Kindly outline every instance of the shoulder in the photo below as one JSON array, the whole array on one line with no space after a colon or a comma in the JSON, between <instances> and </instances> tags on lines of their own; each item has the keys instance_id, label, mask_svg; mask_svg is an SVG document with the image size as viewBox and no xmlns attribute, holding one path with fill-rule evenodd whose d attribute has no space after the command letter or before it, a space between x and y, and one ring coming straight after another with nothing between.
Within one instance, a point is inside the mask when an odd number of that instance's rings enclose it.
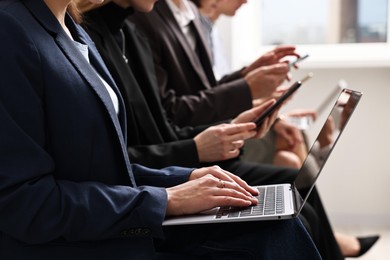
<instances>
[{"instance_id":1,"label":"shoulder","mask_svg":"<svg viewBox=\"0 0 390 260\"><path fill-rule=\"evenodd\" d=\"M19 56L26 55L27 52L32 51L37 54L34 41L29 30L33 20L31 16L28 12L24 12L22 8L16 8L17 4L13 3L5 4L5 2L15 2L13 1L0 2L0 49L8 51L1 53L1 57L15 55Z\"/></svg>"},{"instance_id":2,"label":"shoulder","mask_svg":"<svg viewBox=\"0 0 390 260\"><path fill-rule=\"evenodd\" d=\"M19 1L13 0L15 1L9 0L0 1L0 18L2 22L0 24L1 27L7 29L7 26L15 26L20 28L29 27L30 24L25 22L29 21L28 22L34 19L32 15L24 5Z\"/></svg>"},{"instance_id":3,"label":"shoulder","mask_svg":"<svg viewBox=\"0 0 390 260\"><path fill-rule=\"evenodd\" d=\"M18 30L24 27L23 25L23 21L30 16L25 8L17 1L0 1L0 18L1 22L0 25L2 29L1 32L4 32L4 30L16 29Z\"/></svg>"},{"instance_id":4,"label":"shoulder","mask_svg":"<svg viewBox=\"0 0 390 260\"><path fill-rule=\"evenodd\" d=\"M147 14L138 12L134 12L133 14L129 16L128 20L126 21L127 29L134 35L142 36L142 38L146 38L153 43L163 34L164 27L164 23L157 14L154 9L152 12Z\"/></svg>"},{"instance_id":5,"label":"shoulder","mask_svg":"<svg viewBox=\"0 0 390 260\"><path fill-rule=\"evenodd\" d=\"M0 11L5 11L9 12L15 10L17 10L23 7L23 6L20 1L12 0L2 0L4 1L0 1Z\"/></svg>"},{"instance_id":6,"label":"shoulder","mask_svg":"<svg viewBox=\"0 0 390 260\"><path fill-rule=\"evenodd\" d=\"M35 20L29 11L18 1L0 1L0 31L1 39L0 44L5 44L10 41L12 44L19 43L24 43L27 38L31 40L31 35L30 30L34 25Z\"/></svg>"}]
</instances>

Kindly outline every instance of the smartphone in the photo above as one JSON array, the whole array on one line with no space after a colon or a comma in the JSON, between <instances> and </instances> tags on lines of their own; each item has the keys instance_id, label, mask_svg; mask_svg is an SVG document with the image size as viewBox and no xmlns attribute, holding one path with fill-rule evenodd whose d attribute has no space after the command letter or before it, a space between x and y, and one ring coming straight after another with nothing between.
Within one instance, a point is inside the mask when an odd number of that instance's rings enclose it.
<instances>
[{"instance_id":1,"label":"smartphone","mask_svg":"<svg viewBox=\"0 0 390 260\"><path fill-rule=\"evenodd\" d=\"M294 67L295 65L309 57L309 55L307 54L305 55L304 55L289 63L289 69L295 68Z\"/></svg>"},{"instance_id":2,"label":"smartphone","mask_svg":"<svg viewBox=\"0 0 390 260\"><path fill-rule=\"evenodd\" d=\"M310 72L309 72L305 77L300 80L300 81L302 84L306 82L308 80L314 76L314 73Z\"/></svg>"},{"instance_id":3,"label":"smartphone","mask_svg":"<svg viewBox=\"0 0 390 260\"><path fill-rule=\"evenodd\" d=\"M304 77L304 78L300 80L295 82L275 103L263 112L260 116L255 122L258 128L261 125L265 119L273 113L276 109L282 105L284 101L288 98L301 86L303 82L305 82L313 76L313 73L308 73L308 75Z\"/></svg>"}]
</instances>

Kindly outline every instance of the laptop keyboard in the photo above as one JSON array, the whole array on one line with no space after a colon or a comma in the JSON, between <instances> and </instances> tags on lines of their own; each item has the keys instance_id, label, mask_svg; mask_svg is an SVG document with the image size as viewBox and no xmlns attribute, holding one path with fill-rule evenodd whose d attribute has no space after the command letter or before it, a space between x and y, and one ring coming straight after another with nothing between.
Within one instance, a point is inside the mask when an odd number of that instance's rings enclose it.
<instances>
[{"instance_id":1,"label":"laptop keyboard","mask_svg":"<svg viewBox=\"0 0 390 260\"><path fill-rule=\"evenodd\" d=\"M258 187L259 194L257 197L258 201L257 205L244 208L232 207L221 207L217 213L216 218L220 218L225 217L229 218L265 215L270 216L268 215L281 214L285 212L284 203L284 194L283 186L279 185L275 185L277 186Z\"/></svg>"}]
</instances>

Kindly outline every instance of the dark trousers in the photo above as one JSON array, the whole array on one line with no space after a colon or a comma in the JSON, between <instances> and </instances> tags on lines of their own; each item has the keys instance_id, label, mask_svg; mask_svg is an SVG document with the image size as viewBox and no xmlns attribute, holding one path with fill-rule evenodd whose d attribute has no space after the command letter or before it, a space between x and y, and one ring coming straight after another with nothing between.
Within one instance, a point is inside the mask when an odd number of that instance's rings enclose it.
<instances>
[{"instance_id":1,"label":"dark trousers","mask_svg":"<svg viewBox=\"0 0 390 260\"><path fill-rule=\"evenodd\" d=\"M309 198L302 211L299 217L302 219L302 222L307 221L309 224L304 226L309 226L311 235L321 255L324 260L343 260L344 258L339 247L336 239L335 238L333 230L322 203L317 189L314 187L310 194ZM301 197L307 195L307 190L300 190Z\"/></svg>"},{"instance_id":2,"label":"dark trousers","mask_svg":"<svg viewBox=\"0 0 390 260\"><path fill-rule=\"evenodd\" d=\"M289 259L310 260L321 259L321 258L314 244L299 218L289 220L275 221L243 222L177 226L164 227L165 239L159 240L155 240L155 244L159 259L235 259L240 260L263 259L282 260Z\"/></svg>"}]
</instances>

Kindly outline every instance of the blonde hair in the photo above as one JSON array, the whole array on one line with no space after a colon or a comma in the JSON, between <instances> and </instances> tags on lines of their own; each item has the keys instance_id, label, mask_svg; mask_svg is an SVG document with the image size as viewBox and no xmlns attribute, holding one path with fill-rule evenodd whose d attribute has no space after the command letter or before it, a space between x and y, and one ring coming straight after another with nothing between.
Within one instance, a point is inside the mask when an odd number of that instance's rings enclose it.
<instances>
[{"instance_id":1,"label":"blonde hair","mask_svg":"<svg viewBox=\"0 0 390 260\"><path fill-rule=\"evenodd\" d=\"M107 4L108 3L112 1L110 0L105 0L100 4L94 4L87 0L73 0L72 3L73 3L75 8L77 8L78 12L81 13L81 14L96 8L98 8L102 6Z\"/></svg>"},{"instance_id":2,"label":"blonde hair","mask_svg":"<svg viewBox=\"0 0 390 260\"><path fill-rule=\"evenodd\" d=\"M67 8L67 11L70 15L77 23L81 23L81 15L77 8L76 4L74 2L70 2L70 3Z\"/></svg>"}]
</instances>

